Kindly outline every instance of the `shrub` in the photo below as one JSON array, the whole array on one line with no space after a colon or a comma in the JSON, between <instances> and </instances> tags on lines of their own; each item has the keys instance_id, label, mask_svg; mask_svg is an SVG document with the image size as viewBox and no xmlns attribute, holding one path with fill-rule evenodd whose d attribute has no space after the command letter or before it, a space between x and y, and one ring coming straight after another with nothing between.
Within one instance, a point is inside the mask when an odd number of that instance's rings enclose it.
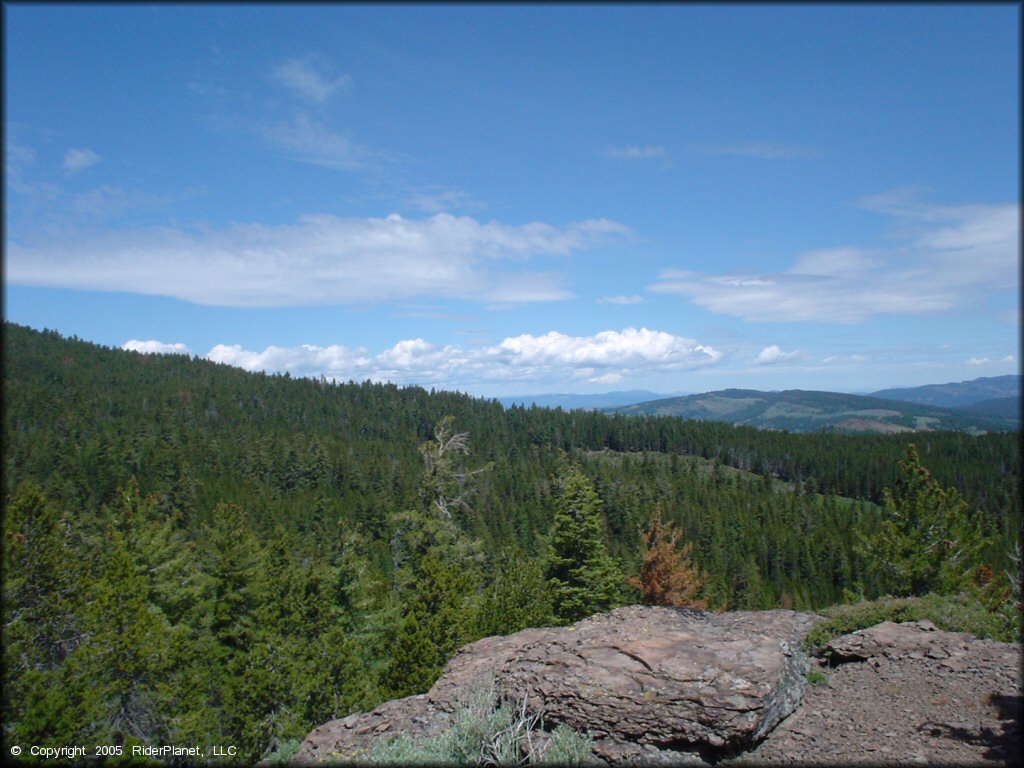
<instances>
[{"instance_id":1,"label":"shrub","mask_svg":"<svg viewBox=\"0 0 1024 768\"><path fill-rule=\"evenodd\" d=\"M581 765L591 757L592 739L560 724L549 737L538 739L543 722L541 714L527 712L525 699L516 705L503 701L498 704L492 686L474 695L467 704L455 711L450 729L439 735L428 739L415 740L402 736L387 742L379 742L366 753L365 762L378 764L486 766L540 764Z\"/></svg>"},{"instance_id":2,"label":"shrub","mask_svg":"<svg viewBox=\"0 0 1024 768\"><path fill-rule=\"evenodd\" d=\"M820 670L812 668L807 674L807 681L812 684L828 685L828 676Z\"/></svg>"},{"instance_id":3,"label":"shrub","mask_svg":"<svg viewBox=\"0 0 1024 768\"><path fill-rule=\"evenodd\" d=\"M269 755L265 761L266 765L286 765L291 759L299 750L302 743L300 739L289 739L278 745L274 752Z\"/></svg>"}]
</instances>

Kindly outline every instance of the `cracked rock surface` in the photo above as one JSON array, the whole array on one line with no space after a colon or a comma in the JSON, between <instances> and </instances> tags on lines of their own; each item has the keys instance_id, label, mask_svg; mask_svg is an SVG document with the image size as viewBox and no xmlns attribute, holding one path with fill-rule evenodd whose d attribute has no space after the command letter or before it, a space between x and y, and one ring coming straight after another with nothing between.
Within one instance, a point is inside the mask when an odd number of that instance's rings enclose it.
<instances>
[{"instance_id":1,"label":"cracked rock surface","mask_svg":"<svg viewBox=\"0 0 1024 768\"><path fill-rule=\"evenodd\" d=\"M443 727L455 707L472 693L493 685L496 694L515 701L526 699L530 711L542 712L549 727L563 722L595 737L595 757L610 763L701 762L701 754L741 749L757 741L796 708L804 692L809 661L799 647L817 616L784 610L712 614L694 610L632 606L588 618L569 627L530 629L504 637L486 638L461 648L428 694L389 702L368 713L361 713L323 725L308 736L293 762L354 759L376 739L404 733L411 736L428 735Z\"/></svg>"},{"instance_id":2,"label":"cracked rock surface","mask_svg":"<svg viewBox=\"0 0 1024 768\"><path fill-rule=\"evenodd\" d=\"M614 762L652 756L655 750L685 753L739 748L757 740L795 709L804 691L809 661L799 648L815 617L787 610L711 614L679 609L632 606L578 622L571 627L554 630L519 647L501 666L498 678L501 691L513 701L526 697L531 709L543 709L548 720L590 732L596 739L596 755Z\"/></svg>"}]
</instances>

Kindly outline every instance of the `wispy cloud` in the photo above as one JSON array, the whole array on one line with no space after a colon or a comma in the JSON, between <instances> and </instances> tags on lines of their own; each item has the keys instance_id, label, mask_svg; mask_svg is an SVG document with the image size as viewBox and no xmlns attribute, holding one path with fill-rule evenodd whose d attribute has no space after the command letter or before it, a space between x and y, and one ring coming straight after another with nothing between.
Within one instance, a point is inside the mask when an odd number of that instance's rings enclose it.
<instances>
[{"instance_id":1,"label":"wispy cloud","mask_svg":"<svg viewBox=\"0 0 1024 768\"><path fill-rule=\"evenodd\" d=\"M795 358L799 355L799 351L787 352L782 351L778 345L771 345L762 349L760 353L755 357L754 364L759 365L774 364L784 362Z\"/></svg>"},{"instance_id":2,"label":"wispy cloud","mask_svg":"<svg viewBox=\"0 0 1024 768\"><path fill-rule=\"evenodd\" d=\"M525 270L520 265L538 256L564 256L629 234L627 227L601 218L558 226L537 222L519 226L440 214L424 219L406 219L394 213L386 218L348 219L315 214L288 225L243 224L197 231L168 228L111 231L103 234L75 232L44 243L8 243L7 280L13 284L116 291L169 296L198 304L259 307L381 302L419 297L458 298L488 302L557 301L571 296L558 274Z\"/></svg>"},{"instance_id":3,"label":"wispy cloud","mask_svg":"<svg viewBox=\"0 0 1024 768\"><path fill-rule=\"evenodd\" d=\"M265 139L279 146L296 159L308 163L338 170L348 171L363 168L371 153L366 149L349 138L331 129L327 125L304 112L299 112L287 121L265 121L257 124L256 131Z\"/></svg>"},{"instance_id":4,"label":"wispy cloud","mask_svg":"<svg viewBox=\"0 0 1024 768\"><path fill-rule=\"evenodd\" d=\"M686 296L711 311L757 322L813 322L860 323L878 315L916 315L934 313L964 306L994 291L1017 291L1018 278L1019 207L1013 204L944 206L880 204L876 198L865 204L892 217L894 246L870 248L850 246L806 252L797 256L787 271L774 273L736 272L725 274L707 274L671 268L663 270L649 291Z\"/></svg>"},{"instance_id":5,"label":"wispy cloud","mask_svg":"<svg viewBox=\"0 0 1024 768\"><path fill-rule=\"evenodd\" d=\"M733 155L765 160L792 159L813 159L821 157L821 152L814 148L800 145L766 142L750 142L718 146L711 149L713 154Z\"/></svg>"},{"instance_id":6,"label":"wispy cloud","mask_svg":"<svg viewBox=\"0 0 1024 768\"><path fill-rule=\"evenodd\" d=\"M496 345L464 348L456 345L435 345L421 338L403 340L373 356L363 347L301 345L290 348L271 346L260 352L247 350L238 345L217 345L206 355L207 359L252 371L289 372L295 375L359 380L366 379L433 385L463 386L485 382L540 381L615 383L632 377L699 368L717 363L722 356L718 350L690 339L647 329L627 328L621 331L604 331L591 336L571 336L554 331L538 336L526 334L507 338Z\"/></svg>"},{"instance_id":7,"label":"wispy cloud","mask_svg":"<svg viewBox=\"0 0 1024 768\"><path fill-rule=\"evenodd\" d=\"M866 356L858 354L853 354L851 355L832 355L823 359L822 362L830 364L837 363L857 363L866 362L868 358Z\"/></svg>"},{"instance_id":8,"label":"wispy cloud","mask_svg":"<svg viewBox=\"0 0 1024 768\"><path fill-rule=\"evenodd\" d=\"M406 204L417 209L431 214L456 210L479 209L486 207L466 193L460 190L451 190L445 189L433 191L418 191L406 199Z\"/></svg>"},{"instance_id":9,"label":"wispy cloud","mask_svg":"<svg viewBox=\"0 0 1024 768\"><path fill-rule=\"evenodd\" d=\"M101 162L102 157L91 149L86 148L80 149L74 148L68 150L65 155L62 166L65 171L70 174L77 172L96 165Z\"/></svg>"},{"instance_id":10,"label":"wispy cloud","mask_svg":"<svg viewBox=\"0 0 1024 768\"><path fill-rule=\"evenodd\" d=\"M647 301L643 296L637 295L617 295L615 296L605 297L599 300L603 303L607 303L619 305L633 305L645 303Z\"/></svg>"},{"instance_id":11,"label":"wispy cloud","mask_svg":"<svg viewBox=\"0 0 1024 768\"><path fill-rule=\"evenodd\" d=\"M981 366L990 365L992 361L986 357L979 358L975 357L971 357L967 362L968 365L975 366Z\"/></svg>"},{"instance_id":12,"label":"wispy cloud","mask_svg":"<svg viewBox=\"0 0 1024 768\"><path fill-rule=\"evenodd\" d=\"M318 54L308 54L301 58L288 60L274 67L271 74L273 80L287 89L302 100L313 103L322 104L329 100L334 94L347 88L351 83L351 78L347 74L337 73L328 58Z\"/></svg>"},{"instance_id":13,"label":"wispy cloud","mask_svg":"<svg viewBox=\"0 0 1024 768\"><path fill-rule=\"evenodd\" d=\"M665 147L658 145L651 145L639 146L631 145L622 147L610 147L606 149L606 154L610 157L618 159L635 160L649 159L665 156Z\"/></svg>"}]
</instances>

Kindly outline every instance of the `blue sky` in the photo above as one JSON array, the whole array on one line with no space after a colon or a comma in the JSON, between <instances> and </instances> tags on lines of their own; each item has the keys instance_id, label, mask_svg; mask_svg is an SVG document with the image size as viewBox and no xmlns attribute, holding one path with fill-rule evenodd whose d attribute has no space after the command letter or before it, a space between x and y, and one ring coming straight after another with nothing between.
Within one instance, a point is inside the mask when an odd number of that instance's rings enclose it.
<instances>
[{"instance_id":1,"label":"blue sky","mask_svg":"<svg viewBox=\"0 0 1024 768\"><path fill-rule=\"evenodd\" d=\"M819 389L860 392L1013 373L1019 371L1020 111L1019 5L523 5L7 5L5 13L5 318L111 346L200 356L250 369L455 389L484 396L645 388L666 394L730 387Z\"/></svg>"}]
</instances>

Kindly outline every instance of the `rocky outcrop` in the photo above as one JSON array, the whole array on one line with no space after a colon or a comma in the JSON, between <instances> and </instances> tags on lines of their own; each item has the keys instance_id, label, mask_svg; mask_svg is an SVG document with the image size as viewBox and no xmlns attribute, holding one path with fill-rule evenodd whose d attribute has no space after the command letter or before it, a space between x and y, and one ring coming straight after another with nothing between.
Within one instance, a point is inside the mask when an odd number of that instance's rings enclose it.
<instances>
[{"instance_id":1,"label":"rocky outcrop","mask_svg":"<svg viewBox=\"0 0 1024 768\"><path fill-rule=\"evenodd\" d=\"M414 738L439 734L452 723L452 711L479 691L490 691L543 712L548 726L563 722L595 736L595 758L609 764L847 765L851 764L992 765L1021 764L1021 646L938 630L932 622L884 623L834 639L817 659L807 660L798 649L815 616L787 611L737 612L716 615L678 609L630 607L586 619L570 627L531 629L507 636L486 638L461 649L429 693L385 703L376 709L325 724L311 733L294 759L295 763L356 762L372 743L401 734Z\"/></svg>"},{"instance_id":2,"label":"rocky outcrop","mask_svg":"<svg viewBox=\"0 0 1024 768\"><path fill-rule=\"evenodd\" d=\"M814 684L808 686L801 706L738 762L756 765L853 765L997 766L1021 765L1021 646L939 630L930 621L899 623L887 622L834 639L826 646L822 657L813 661Z\"/></svg>"},{"instance_id":3,"label":"rocky outcrop","mask_svg":"<svg viewBox=\"0 0 1024 768\"><path fill-rule=\"evenodd\" d=\"M731 753L754 744L797 707L804 692L809 663L799 646L817 617L785 610L712 614L684 609L631 606L586 619L568 627L525 630L509 636L486 638L461 649L428 694L389 702L369 713L361 713L328 723L312 732L293 760L298 763L356 760L373 741L401 733L413 737L439 732L450 720L451 712L474 692L493 688L495 696L526 703L531 712L542 712L547 726L565 723L595 737L595 756L609 763L702 762L701 755Z\"/></svg>"}]
</instances>

